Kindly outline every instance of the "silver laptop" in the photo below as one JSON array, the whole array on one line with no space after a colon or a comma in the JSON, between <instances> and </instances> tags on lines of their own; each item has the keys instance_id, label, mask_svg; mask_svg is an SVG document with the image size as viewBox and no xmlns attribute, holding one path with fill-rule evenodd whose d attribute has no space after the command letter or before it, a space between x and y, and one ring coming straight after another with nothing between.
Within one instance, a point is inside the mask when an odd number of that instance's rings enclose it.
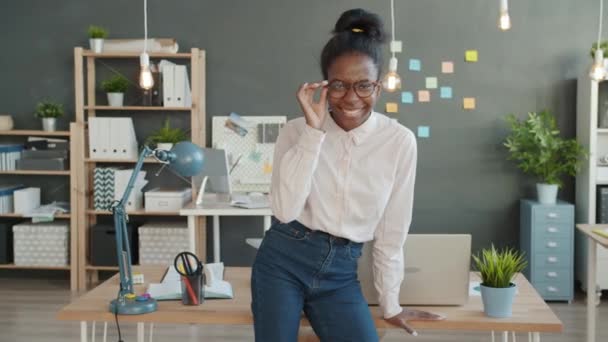
<instances>
[{"instance_id":1,"label":"silver laptop","mask_svg":"<svg viewBox=\"0 0 608 342\"><path fill-rule=\"evenodd\" d=\"M467 234L408 234L404 248L404 262L405 268L404 279L401 285L399 299L401 305L463 305L468 301L469 285L469 276L471 261L471 236ZM378 296L373 283L372 258L372 242L365 243L358 267L358 276L364 296L369 304L378 304Z\"/></svg>"}]
</instances>

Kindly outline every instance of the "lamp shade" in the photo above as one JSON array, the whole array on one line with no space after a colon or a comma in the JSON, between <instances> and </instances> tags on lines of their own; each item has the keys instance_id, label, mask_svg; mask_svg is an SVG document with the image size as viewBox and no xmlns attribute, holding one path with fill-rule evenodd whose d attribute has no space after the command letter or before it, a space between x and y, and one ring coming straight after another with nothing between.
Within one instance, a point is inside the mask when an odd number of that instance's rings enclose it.
<instances>
[{"instance_id":1,"label":"lamp shade","mask_svg":"<svg viewBox=\"0 0 608 342\"><path fill-rule=\"evenodd\" d=\"M182 176L187 177L191 177L197 175L202 171L204 163L204 155L202 149L194 143L184 141L176 144L170 151L170 168L172 169Z\"/></svg>"}]
</instances>

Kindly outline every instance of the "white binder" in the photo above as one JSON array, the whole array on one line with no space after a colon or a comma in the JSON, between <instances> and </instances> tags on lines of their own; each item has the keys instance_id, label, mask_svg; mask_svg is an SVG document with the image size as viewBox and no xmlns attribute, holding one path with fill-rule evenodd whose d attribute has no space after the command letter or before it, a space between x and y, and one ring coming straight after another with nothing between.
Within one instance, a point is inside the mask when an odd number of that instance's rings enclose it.
<instances>
[{"instance_id":1,"label":"white binder","mask_svg":"<svg viewBox=\"0 0 608 342\"><path fill-rule=\"evenodd\" d=\"M137 177L130 195L125 205L125 209L129 211L134 211L143 210L143 195L142 188L149 182L145 179L146 171L140 171ZM122 169L114 171L114 199L119 200L121 199L125 191L132 173L134 169Z\"/></svg>"},{"instance_id":2,"label":"white binder","mask_svg":"<svg viewBox=\"0 0 608 342\"><path fill-rule=\"evenodd\" d=\"M165 107L175 107L177 102L175 101L174 86L175 64L164 60L160 64L162 76L163 105Z\"/></svg>"},{"instance_id":3,"label":"white binder","mask_svg":"<svg viewBox=\"0 0 608 342\"><path fill-rule=\"evenodd\" d=\"M95 159L109 158L111 155L109 151L110 147L109 145L110 139L110 127L107 118L93 117L88 118L89 148L89 157Z\"/></svg>"},{"instance_id":4,"label":"white binder","mask_svg":"<svg viewBox=\"0 0 608 342\"><path fill-rule=\"evenodd\" d=\"M174 65L174 97L176 101L176 107L191 107L191 99L190 88L187 69L186 65Z\"/></svg>"},{"instance_id":5,"label":"white binder","mask_svg":"<svg viewBox=\"0 0 608 342\"><path fill-rule=\"evenodd\" d=\"M109 131L112 132L110 141L111 149L111 159L126 160L138 159L138 146L132 119L124 117L116 117L112 118L103 118L108 119L110 128Z\"/></svg>"}]
</instances>

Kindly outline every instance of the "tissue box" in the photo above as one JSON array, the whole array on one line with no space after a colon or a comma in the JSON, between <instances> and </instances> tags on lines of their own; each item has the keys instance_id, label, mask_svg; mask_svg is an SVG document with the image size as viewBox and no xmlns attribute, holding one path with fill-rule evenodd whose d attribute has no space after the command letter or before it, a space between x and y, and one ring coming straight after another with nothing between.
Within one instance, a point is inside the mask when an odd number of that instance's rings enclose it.
<instances>
[{"instance_id":1,"label":"tissue box","mask_svg":"<svg viewBox=\"0 0 608 342\"><path fill-rule=\"evenodd\" d=\"M188 188L178 189L170 189L156 188L144 193L145 199L145 211L164 212L174 212L178 211L188 203L192 201L192 189Z\"/></svg>"},{"instance_id":2,"label":"tissue box","mask_svg":"<svg viewBox=\"0 0 608 342\"><path fill-rule=\"evenodd\" d=\"M20 214L25 214L30 212L34 209L40 207L40 202L41 192L40 188L30 187L14 191L13 195L14 203L14 212Z\"/></svg>"}]
</instances>

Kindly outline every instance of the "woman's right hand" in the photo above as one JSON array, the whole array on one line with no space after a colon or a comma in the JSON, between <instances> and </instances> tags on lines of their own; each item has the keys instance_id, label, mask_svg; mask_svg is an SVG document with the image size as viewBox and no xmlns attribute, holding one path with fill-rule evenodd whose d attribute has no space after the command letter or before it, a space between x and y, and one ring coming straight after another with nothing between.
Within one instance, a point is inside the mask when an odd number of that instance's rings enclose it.
<instances>
[{"instance_id":1,"label":"woman's right hand","mask_svg":"<svg viewBox=\"0 0 608 342\"><path fill-rule=\"evenodd\" d=\"M313 128L317 129L321 129L321 126L328 112L327 103L327 81L324 81L316 83L305 83L301 85L297 92L297 99L305 116L306 123ZM321 94L318 102L314 102L314 95L318 88L321 88Z\"/></svg>"}]
</instances>

